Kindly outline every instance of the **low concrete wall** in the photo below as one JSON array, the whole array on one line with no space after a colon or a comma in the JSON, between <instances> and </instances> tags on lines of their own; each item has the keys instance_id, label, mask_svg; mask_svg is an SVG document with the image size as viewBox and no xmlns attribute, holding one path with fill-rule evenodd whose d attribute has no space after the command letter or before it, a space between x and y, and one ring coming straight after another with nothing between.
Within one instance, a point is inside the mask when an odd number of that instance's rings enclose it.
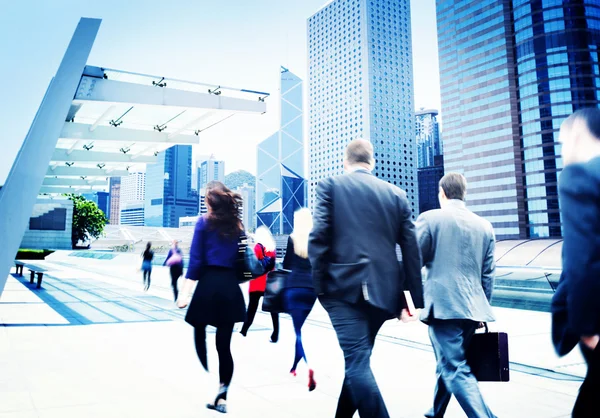
<instances>
[{"instance_id":1,"label":"low concrete wall","mask_svg":"<svg viewBox=\"0 0 600 418\"><path fill-rule=\"evenodd\" d=\"M72 234L73 206L73 202L67 199L37 199L32 216L23 237L21 248L38 249L66 250L72 248L71 238Z\"/></svg>"}]
</instances>

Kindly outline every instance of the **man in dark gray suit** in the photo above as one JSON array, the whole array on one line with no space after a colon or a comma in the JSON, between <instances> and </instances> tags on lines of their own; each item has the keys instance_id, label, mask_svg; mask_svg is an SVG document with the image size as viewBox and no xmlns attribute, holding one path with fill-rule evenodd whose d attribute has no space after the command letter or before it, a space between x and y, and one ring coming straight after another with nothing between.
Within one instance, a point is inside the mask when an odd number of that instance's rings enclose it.
<instances>
[{"instance_id":1,"label":"man in dark gray suit","mask_svg":"<svg viewBox=\"0 0 600 418\"><path fill-rule=\"evenodd\" d=\"M357 410L361 417L377 418L389 416L370 367L370 357L378 330L387 319L408 316L403 296L403 290L410 290L415 306L420 309L423 305L423 294L420 270L420 256L413 223L411 219L412 211L405 192L397 187L378 179L371 174L374 165L373 148L370 142L358 139L351 142L347 147L344 165L348 174L320 181L317 188L317 200L314 212L314 225L309 242L309 257L313 267L314 284L321 303L328 312L345 358L345 377L335 418L351 418ZM401 247L403 258L403 270L399 264L396 253L397 243Z\"/></svg>"},{"instance_id":2,"label":"man in dark gray suit","mask_svg":"<svg viewBox=\"0 0 600 418\"><path fill-rule=\"evenodd\" d=\"M466 348L480 323L495 320L490 306L495 272L494 252L495 248L495 238L493 229L490 223L467 209L464 201L466 196L466 179L459 173L448 173L440 180L439 195L441 209L424 212L417 220L417 232L423 260L427 273L424 286L425 306L420 319L429 325L429 334L437 362L437 385L435 391L433 408L425 417L442 418L453 394L469 418L495 417L484 402L475 378L466 361Z\"/></svg>"}]
</instances>

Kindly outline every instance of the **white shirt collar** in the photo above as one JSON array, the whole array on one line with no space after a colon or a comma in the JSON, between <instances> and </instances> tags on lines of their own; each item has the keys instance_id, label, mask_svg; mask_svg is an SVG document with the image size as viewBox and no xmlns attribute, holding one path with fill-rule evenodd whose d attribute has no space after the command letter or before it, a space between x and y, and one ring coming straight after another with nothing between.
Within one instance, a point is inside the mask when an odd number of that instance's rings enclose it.
<instances>
[{"instance_id":1,"label":"white shirt collar","mask_svg":"<svg viewBox=\"0 0 600 418\"><path fill-rule=\"evenodd\" d=\"M363 172L371 173L371 170L363 166L359 165L352 165L348 167L348 173L352 173L360 171L365 171Z\"/></svg>"}]
</instances>

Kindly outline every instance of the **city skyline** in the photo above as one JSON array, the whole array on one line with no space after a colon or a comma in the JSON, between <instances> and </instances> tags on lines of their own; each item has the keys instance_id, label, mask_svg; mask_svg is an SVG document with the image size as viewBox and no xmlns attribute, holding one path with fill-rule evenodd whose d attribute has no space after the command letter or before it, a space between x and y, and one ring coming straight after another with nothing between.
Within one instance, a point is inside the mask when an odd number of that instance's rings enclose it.
<instances>
[{"instance_id":1,"label":"city skyline","mask_svg":"<svg viewBox=\"0 0 600 418\"><path fill-rule=\"evenodd\" d=\"M124 2L107 0L102 9L74 0L58 0L51 4L25 0L6 4L0 19L0 47L11 59L11 64L0 68L1 79L12 81L5 85L5 94L0 100L0 110L11 123L5 127L2 143L4 151L0 159L0 186L4 182L49 81L58 65L65 47L80 16L95 16L103 18L103 27L90 56L90 62L122 69L204 82L220 83L269 92L267 113L259 118L236 115L236 123L213 127L201 139L201 145L194 148L194 154L214 154L227 161L227 174L241 169L256 174L256 160L244 158L253 153L256 144L278 129L278 115L276 103L279 99L277 74L280 64L293 69L298 76L306 80L306 19L327 2L320 0L307 0L303 2L283 2L276 0L263 0L251 5L240 0L229 0L216 4L183 0L179 3L187 10L184 14L181 8L171 8L161 13L161 31L155 30L153 9L162 5L156 0ZM412 0L415 40L421 48L414 53L416 106L440 108L437 66L435 19L435 2L431 0ZM226 18L220 12L226 9L240 12ZM202 45L199 53L192 53L195 45ZM266 22L259 27L250 22L257 21ZM161 59L156 59L156 51L160 51ZM119 9L118 15L109 11ZM228 30L222 31L224 21ZM18 46L11 39L19 39Z\"/></svg>"}]
</instances>

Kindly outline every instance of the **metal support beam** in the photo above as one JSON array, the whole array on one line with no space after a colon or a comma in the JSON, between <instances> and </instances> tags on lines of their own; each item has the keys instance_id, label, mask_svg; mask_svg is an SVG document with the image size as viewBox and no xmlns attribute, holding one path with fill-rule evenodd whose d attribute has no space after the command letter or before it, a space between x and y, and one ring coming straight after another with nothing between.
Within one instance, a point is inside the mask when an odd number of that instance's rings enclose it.
<instances>
[{"instance_id":1,"label":"metal support beam","mask_svg":"<svg viewBox=\"0 0 600 418\"><path fill-rule=\"evenodd\" d=\"M3 290L16 254L20 245L44 178L62 128L77 90L85 66L101 23L100 19L87 19L83 18L79 22L55 76L49 85L41 105L26 136L5 183L0 190L0 259L0 296Z\"/></svg>"},{"instance_id":2,"label":"metal support beam","mask_svg":"<svg viewBox=\"0 0 600 418\"><path fill-rule=\"evenodd\" d=\"M46 174L48 176L70 176L77 177L81 176L94 177L115 177L126 176L130 173L126 170L110 169L102 169L89 167L75 167L59 166L54 169L49 168Z\"/></svg>"},{"instance_id":3,"label":"metal support beam","mask_svg":"<svg viewBox=\"0 0 600 418\"><path fill-rule=\"evenodd\" d=\"M63 127L60 137L62 139L75 139L85 141L114 141L132 143L138 143L142 142L147 143L169 143L186 145L187 144L199 144L199 138L194 135L177 135L176 140L171 140L170 135L166 132L161 132L146 130L129 129L120 127L117 129L111 126L98 126L93 130L94 125L66 122Z\"/></svg>"},{"instance_id":4,"label":"metal support beam","mask_svg":"<svg viewBox=\"0 0 600 418\"><path fill-rule=\"evenodd\" d=\"M155 88L155 86L122 82L108 79L102 79L83 76L73 103L79 103L87 101L98 101L116 103L132 103L144 105L171 106L185 108L200 109L225 110L237 112L262 113L266 112L266 103L262 102L210 94L166 88Z\"/></svg>"},{"instance_id":5,"label":"metal support beam","mask_svg":"<svg viewBox=\"0 0 600 418\"><path fill-rule=\"evenodd\" d=\"M43 184L45 186L95 186L104 187L108 186L109 182L105 180L74 178L67 178L61 177L57 178L53 177L45 177Z\"/></svg>"},{"instance_id":6,"label":"metal support beam","mask_svg":"<svg viewBox=\"0 0 600 418\"><path fill-rule=\"evenodd\" d=\"M74 150L71 154L67 154L67 150L63 149L55 149L50 161L67 162L65 161L80 162L109 163L126 163L130 162L141 163L155 163L158 159L153 156L139 156L133 159L133 155L122 153L99 152L80 150Z\"/></svg>"},{"instance_id":7,"label":"metal support beam","mask_svg":"<svg viewBox=\"0 0 600 418\"><path fill-rule=\"evenodd\" d=\"M88 192L103 191L99 188L94 189L90 186L85 187L85 186L64 187L54 186L41 186L39 194L54 194L58 195L74 193L83 193Z\"/></svg>"}]
</instances>

